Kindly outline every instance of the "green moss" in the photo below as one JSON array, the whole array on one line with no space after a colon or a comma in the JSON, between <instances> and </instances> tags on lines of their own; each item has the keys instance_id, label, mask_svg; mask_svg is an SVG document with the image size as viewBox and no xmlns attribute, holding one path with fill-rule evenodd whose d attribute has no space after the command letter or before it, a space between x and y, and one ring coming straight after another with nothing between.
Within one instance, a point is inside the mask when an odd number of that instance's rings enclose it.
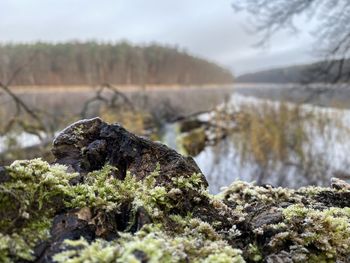
<instances>
[{"instance_id":1,"label":"green moss","mask_svg":"<svg viewBox=\"0 0 350 263\"><path fill-rule=\"evenodd\" d=\"M55 165L51 166L46 162L39 159L35 159L30 161L17 161L7 168L9 176L9 180L0 185L0 212L1 216L0 225L0 230L1 234L0 241L1 245L0 254L1 261L8 262L21 259L26 260L32 259L33 247L40 241L47 239L49 236L49 229L51 225L51 219L54 215L56 210L63 207L63 202L68 196L69 180L77 174L67 174L65 166Z\"/></svg>"},{"instance_id":2,"label":"green moss","mask_svg":"<svg viewBox=\"0 0 350 263\"><path fill-rule=\"evenodd\" d=\"M193 174L192 176L188 177L180 176L172 178L173 185L178 188L181 189L196 189L198 190L203 183L202 175L200 174Z\"/></svg>"},{"instance_id":3,"label":"green moss","mask_svg":"<svg viewBox=\"0 0 350 263\"><path fill-rule=\"evenodd\" d=\"M298 205L293 205L283 210L283 214L286 222L290 226L289 233L289 239L298 244L306 247L313 246L320 252L313 254L317 255L318 254L323 255L330 259L336 258L337 255L350 255L350 208L333 208L322 210L322 211L310 208L307 208L300 204Z\"/></svg>"},{"instance_id":4,"label":"green moss","mask_svg":"<svg viewBox=\"0 0 350 263\"><path fill-rule=\"evenodd\" d=\"M241 181L236 181L228 187L224 188L224 190L219 196L231 202L241 204L248 204L254 202L260 202L266 204L271 204L286 201L298 201L302 198L295 195L295 190L279 187L275 188L271 186L262 187L254 185L254 183L249 183Z\"/></svg>"},{"instance_id":5,"label":"green moss","mask_svg":"<svg viewBox=\"0 0 350 263\"><path fill-rule=\"evenodd\" d=\"M73 135L79 140L83 140L84 138L84 126L82 123L81 125L77 125L74 129L73 131Z\"/></svg>"},{"instance_id":6,"label":"green moss","mask_svg":"<svg viewBox=\"0 0 350 263\"><path fill-rule=\"evenodd\" d=\"M22 237L15 233L10 235L4 235L0 233L0 262L9 263L19 259L24 260L34 260L32 248Z\"/></svg>"},{"instance_id":7,"label":"green moss","mask_svg":"<svg viewBox=\"0 0 350 263\"><path fill-rule=\"evenodd\" d=\"M106 263L116 262L116 258L120 255L119 248L117 245L112 242L108 242L102 239L98 239L90 244L82 238L78 240L66 240L65 245L70 248L61 253L55 255L53 259L57 262L74 263L93 263L97 262Z\"/></svg>"},{"instance_id":8,"label":"green moss","mask_svg":"<svg viewBox=\"0 0 350 263\"><path fill-rule=\"evenodd\" d=\"M87 209L94 215L107 214L115 215L124 211L126 204L131 211L129 227L113 241L98 239L91 243L83 239L76 241L66 240L64 252L58 254L54 257L57 262L77 263L82 262L146 262L244 262L241 250L235 248L241 247L248 260L256 262L263 261L266 251L273 251L277 256L282 248L290 254L295 262L333 262L337 259L345 261L350 253L350 208L328 208L318 203L316 196L324 191L332 193L332 189L309 187L297 190L257 186L242 182L237 182L228 187L223 193L217 196L210 195L203 186L202 177L199 173L188 177L180 175L165 184L159 183L159 164L155 171L141 180L128 172L123 181L116 178L116 168L107 165L100 170L84 175L83 182L74 186L68 182L78 174L67 173L67 168L59 165L51 165L39 159L28 161L18 161L6 168L10 178L0 185L0 262L27 261L33 260L33 249L38 242L48 239L52 219L58 212ZM253 229L245 229L252 220L252 213L256 207L274 207L274 213L282 214L272 225L268 223L269 217L262 217L264 224ZM134 234L126 233L133 226L139 207L144 208L150 218L149 223ZM265 232L269 232L266 244L262 247L257 238L264 237ZM242 246L244 239L253 237Z\"/></svg>"},{"instance_id":9,"label":"green moss","mask_svg":"<svg viewBox=\"0 0 350 263\"><path fill-rule=\"evenodd\" d=\"M249 244L248 249L248 254L250 259L254 262L261 262L263 258L262 254L258 247L258 246L251 244Z\"/></svg>"},{"instance_id":10,"label":"green moss","mask_svg":"<svg viewBox=\"0 0 350 263\"><path fill-rule=\"evenodd\" d=\"M2 247L0 256L7 259L12 258L28 259L32 254L32 250L38 240L45 240L49 236L48 231L51 221L57 210L81 208L88 207L95 211L118 211L120 204L131 203L135 212L138 207L142 206L155 218L161 217L166 208L171 208L168 202L168 190L164 187L156 185L156 179L159 174L159 167L143 181L139 181L129 173L124 180L119 180L114 177L117 168L106 166L99 171L93 172L84 177L84 183L71 186L68 182L78 174L67 174L66 167L58 165L51 165L39 159L29 161L16 161L7 169L11 179L0 186L1 201L0 205L1 219L0 224ZM19 219L22 223L20 228L16 225ZM17 244L15 248L12 243Z\"/></svg>"},{"instance_id":11,"label":"green moss","mask_svg":"<svg viewBox=\"0 0 350 263\"><path fill-rule=\"evenodd\" d=\"M121 234L120 238L114 241L108 242L101 240L97 240L89 245L85 240L75 241L67 241L66 244L70 249L56 255L54 258L57 262L77 263L104 262L142 262L146 260L151 263L162 262L166 263L171 262L234 262L238 263L245 262L241 256L241 251L233 248L223 241L207 239L202 232L204 227L196 223L194 229L185 228L183 233L174 236L155 226L148 225L134 235L128 234ZM77 247L82 250L77 251L74 247Z\"/></svg>"},{"instance_id":12,"label":"green moss","mask_svg":"<svg viewBox=\"0 0 350 263\"><path fill-rule=\"evenodd\" d=\"M36 244L40 241L45 240L49 238L49 229L51 225L51 221L44 217L45 218L29 221L26 226L11 234L5 234L0 233L0 262L12 262L13 259L20 260L33 260L33 249Z\"/></svg>"},{"instance_id":13,"label":"green moss","mask_svg":"<svg viewBox=\"0 0 350 263\"><path fill-rule=\"evenodd\" d=\"M131 192L137 190L137 181L129 174L125 179L125 181L121 181L115 178L113 175L116 170L116 168L110 166L106 166L99 171L91 172L85 177L83 183L68 187L68 194L71 198L66 202L66 206L72 208L76 208L89 207L93 209L101 209L107 211L111 211L117 209L121 200L126 200L131 199Z\"/></svg>"},{"instance_id":14,"label":"green moss","mask_svg":"<svg viewBox=\"0 0 350 263\"><path fill-rule=\"evenodd\" d=\"M234 205L234 211L239 218L236 222L244 222L249 211L257 204L263 207L274 207L275 218L278 219L278 213L282 212L283 218L279 223L273 224L265 224L261 227L255 229L251 229L254 234L259 237L263 237L268 233L274 233L267 243L268 247L273 251L277 251L281 248L289 247L290 254L294 257L295 262L335 262L336 259L345 260L350 253L350 207L340 208L334 207L328 208L318 201L317 196L323 193L331 197L335 193L339 194L341 193L346 194L345 190L337 190L329 188L313 187L314 186L306 187L297 190L267 187L260 187L253 184L238 181L229 186L218 196L227 202L225 203ZM260 259L262 257L255 257L254 251L263 251L257 246L249 247L247 253L252 261ZM293 249L298 247L298 252Z\"/></svg>"}]
</instances>

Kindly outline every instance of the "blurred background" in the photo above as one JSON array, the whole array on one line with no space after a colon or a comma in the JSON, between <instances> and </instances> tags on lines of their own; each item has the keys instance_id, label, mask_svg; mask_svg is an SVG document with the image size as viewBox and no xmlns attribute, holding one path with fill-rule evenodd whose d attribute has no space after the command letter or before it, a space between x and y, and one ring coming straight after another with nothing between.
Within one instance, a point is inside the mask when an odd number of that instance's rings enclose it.
<instances>
[{"instance_id":1,"label":"blurred background","mask_svg":"<svg viewBox=\"0 0 350 263\"><path fill-rule=\"evenodd\" d=\"M350 3L346 0L226 0L209 1L189 0L168 1L114 0L93 1L72 0L0 0L0 165L6 165L17 159L40 157L53 162L50 150L52 140L59 131L71 123L81 119L99 116L109 123L117 122L136 134L164 143L185 155L193 156L210 183L210 190L214 192L238 179L276 186L300 187L307 185L325 185L332 176L349 181L350 123L350 62L349 58L350 40Z\"/></svg>"}]
</instances>

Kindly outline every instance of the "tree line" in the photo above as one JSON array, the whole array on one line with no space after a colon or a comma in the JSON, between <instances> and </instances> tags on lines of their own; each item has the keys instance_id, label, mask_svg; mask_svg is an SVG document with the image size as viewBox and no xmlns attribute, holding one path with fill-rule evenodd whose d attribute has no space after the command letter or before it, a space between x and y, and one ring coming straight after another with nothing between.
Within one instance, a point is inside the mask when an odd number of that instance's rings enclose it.
<instances>
[{"instance_id":1,"label":"tree line","mask_svg":"<svg viewBox=\"0 0 350 263\"><path fill-rule=\"evenodd\" d=\"M236 82L259 83L298 83L302 84L319 83L350 83L350 75L345 72L350 72L350 59L341 59L339 60L320 61L312 64L298 65L286 67L277 68L250 73L239 76L235 79Z\"/></svg>"},{"instance_id":2,"label":"tree line","mask_svg":"<svg viewBox=\"0 0 350 263\"><path fill-rule=\"evenodd\" d=\"M11 85L81 85L86 84L91 85L103 83L144 85L145 84L218 84L229 83L233 81L233 77L227 69L206 60L191 55L174 47L161 46L157 44L153 44L142 46L133 45L126 42L115 43L79 42L57 43L45 43L40 42L29 44L0 44L0 79L6 80L20 67L30 61L32 62L20 71Z\"/></svg>"}]
</instances>

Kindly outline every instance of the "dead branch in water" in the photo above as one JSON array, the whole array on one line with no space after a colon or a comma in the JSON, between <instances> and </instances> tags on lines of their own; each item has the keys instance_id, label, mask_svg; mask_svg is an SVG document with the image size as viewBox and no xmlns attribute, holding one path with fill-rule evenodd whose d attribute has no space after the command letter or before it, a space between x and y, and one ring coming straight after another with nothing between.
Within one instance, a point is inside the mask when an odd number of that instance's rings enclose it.
<instances>
[{"instance_id":1,"label":"dead branch in water","mask_svg":"<svg viewBox=\"0 0 350 263\"><path fill-rule=\"evenodd\" d=\"M8 122L4 126L4 130L0 133L3 135L9 132L16 124L23 128L23 130L31 134L37 135L41 140L42 138L41 132L45 132L46 130L45 126L42 120L39 115L39 111L35 109L30 108L21 98L12 91L10 87L13 82L24 69L26 67L32 63L36 56L36 53L34 53L25 64L20 65L13 73L10 77L8 81L4 82L0 81L0 89L4 91L5 94L9 96L12 102L14 102L16 110L14 112L13 116L11 116ZM35 122L30 124L22 119L21 118L22 113L26 114Z\"/></svg>"},{"instance_id":2,"label":"dead branch in water","mask_svg":"<svg viewBox=\"0 0 350 263\"><path fill-rule=\"evenodd\" d=\"M92 103L96 102L100 102L105 105L109 108L114 108L116 109L122 105L126 105L132 112L135 112L135 107L133 103L131 101L124 93L120 92L117 88L112 85L108 83L102 83L98 88L94 97L91 98L85 102L81 112L80 114L82 118L87 118L88 116L88 111ZM111 96L107 96L103 94L106 90L107 91L111 93ZM122 101L121 105L119 102L120 98Z\"/></svg>"}]
</instances>

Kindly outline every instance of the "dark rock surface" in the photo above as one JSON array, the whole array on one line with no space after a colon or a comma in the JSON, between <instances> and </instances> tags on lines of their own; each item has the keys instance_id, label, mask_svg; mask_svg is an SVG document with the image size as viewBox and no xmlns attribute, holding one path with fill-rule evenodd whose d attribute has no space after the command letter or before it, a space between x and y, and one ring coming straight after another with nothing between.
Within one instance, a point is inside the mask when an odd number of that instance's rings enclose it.
<instances>
[{"instance_id":1,"label":"dark rock surface","mask_svg":"<svg viewBox=\"0 0 350 263\"><path fill-rule=\"evenodd\" d=\"M122 179L126 176L126 171L130 171L134 175L141 179L156 169L157 165L161 167L159 182L166 183L170 181L172 177L175 177L180 174L184 176L190 176L196 173L201 173L200 169L191 157L185 157L179 154L175 151L160 143L156 143L137 136L125 130L124 128L117 124L110 125L104 122L99 118L84 120L75 123L64 130L54 139L52 152L56 158L56 163L68 165L75 171L81 173L85 173L100 169L107 163L118 168L118 177ZM204 176L202 178L205 185L208 185Z\"/></svg>"}]
</instances>

